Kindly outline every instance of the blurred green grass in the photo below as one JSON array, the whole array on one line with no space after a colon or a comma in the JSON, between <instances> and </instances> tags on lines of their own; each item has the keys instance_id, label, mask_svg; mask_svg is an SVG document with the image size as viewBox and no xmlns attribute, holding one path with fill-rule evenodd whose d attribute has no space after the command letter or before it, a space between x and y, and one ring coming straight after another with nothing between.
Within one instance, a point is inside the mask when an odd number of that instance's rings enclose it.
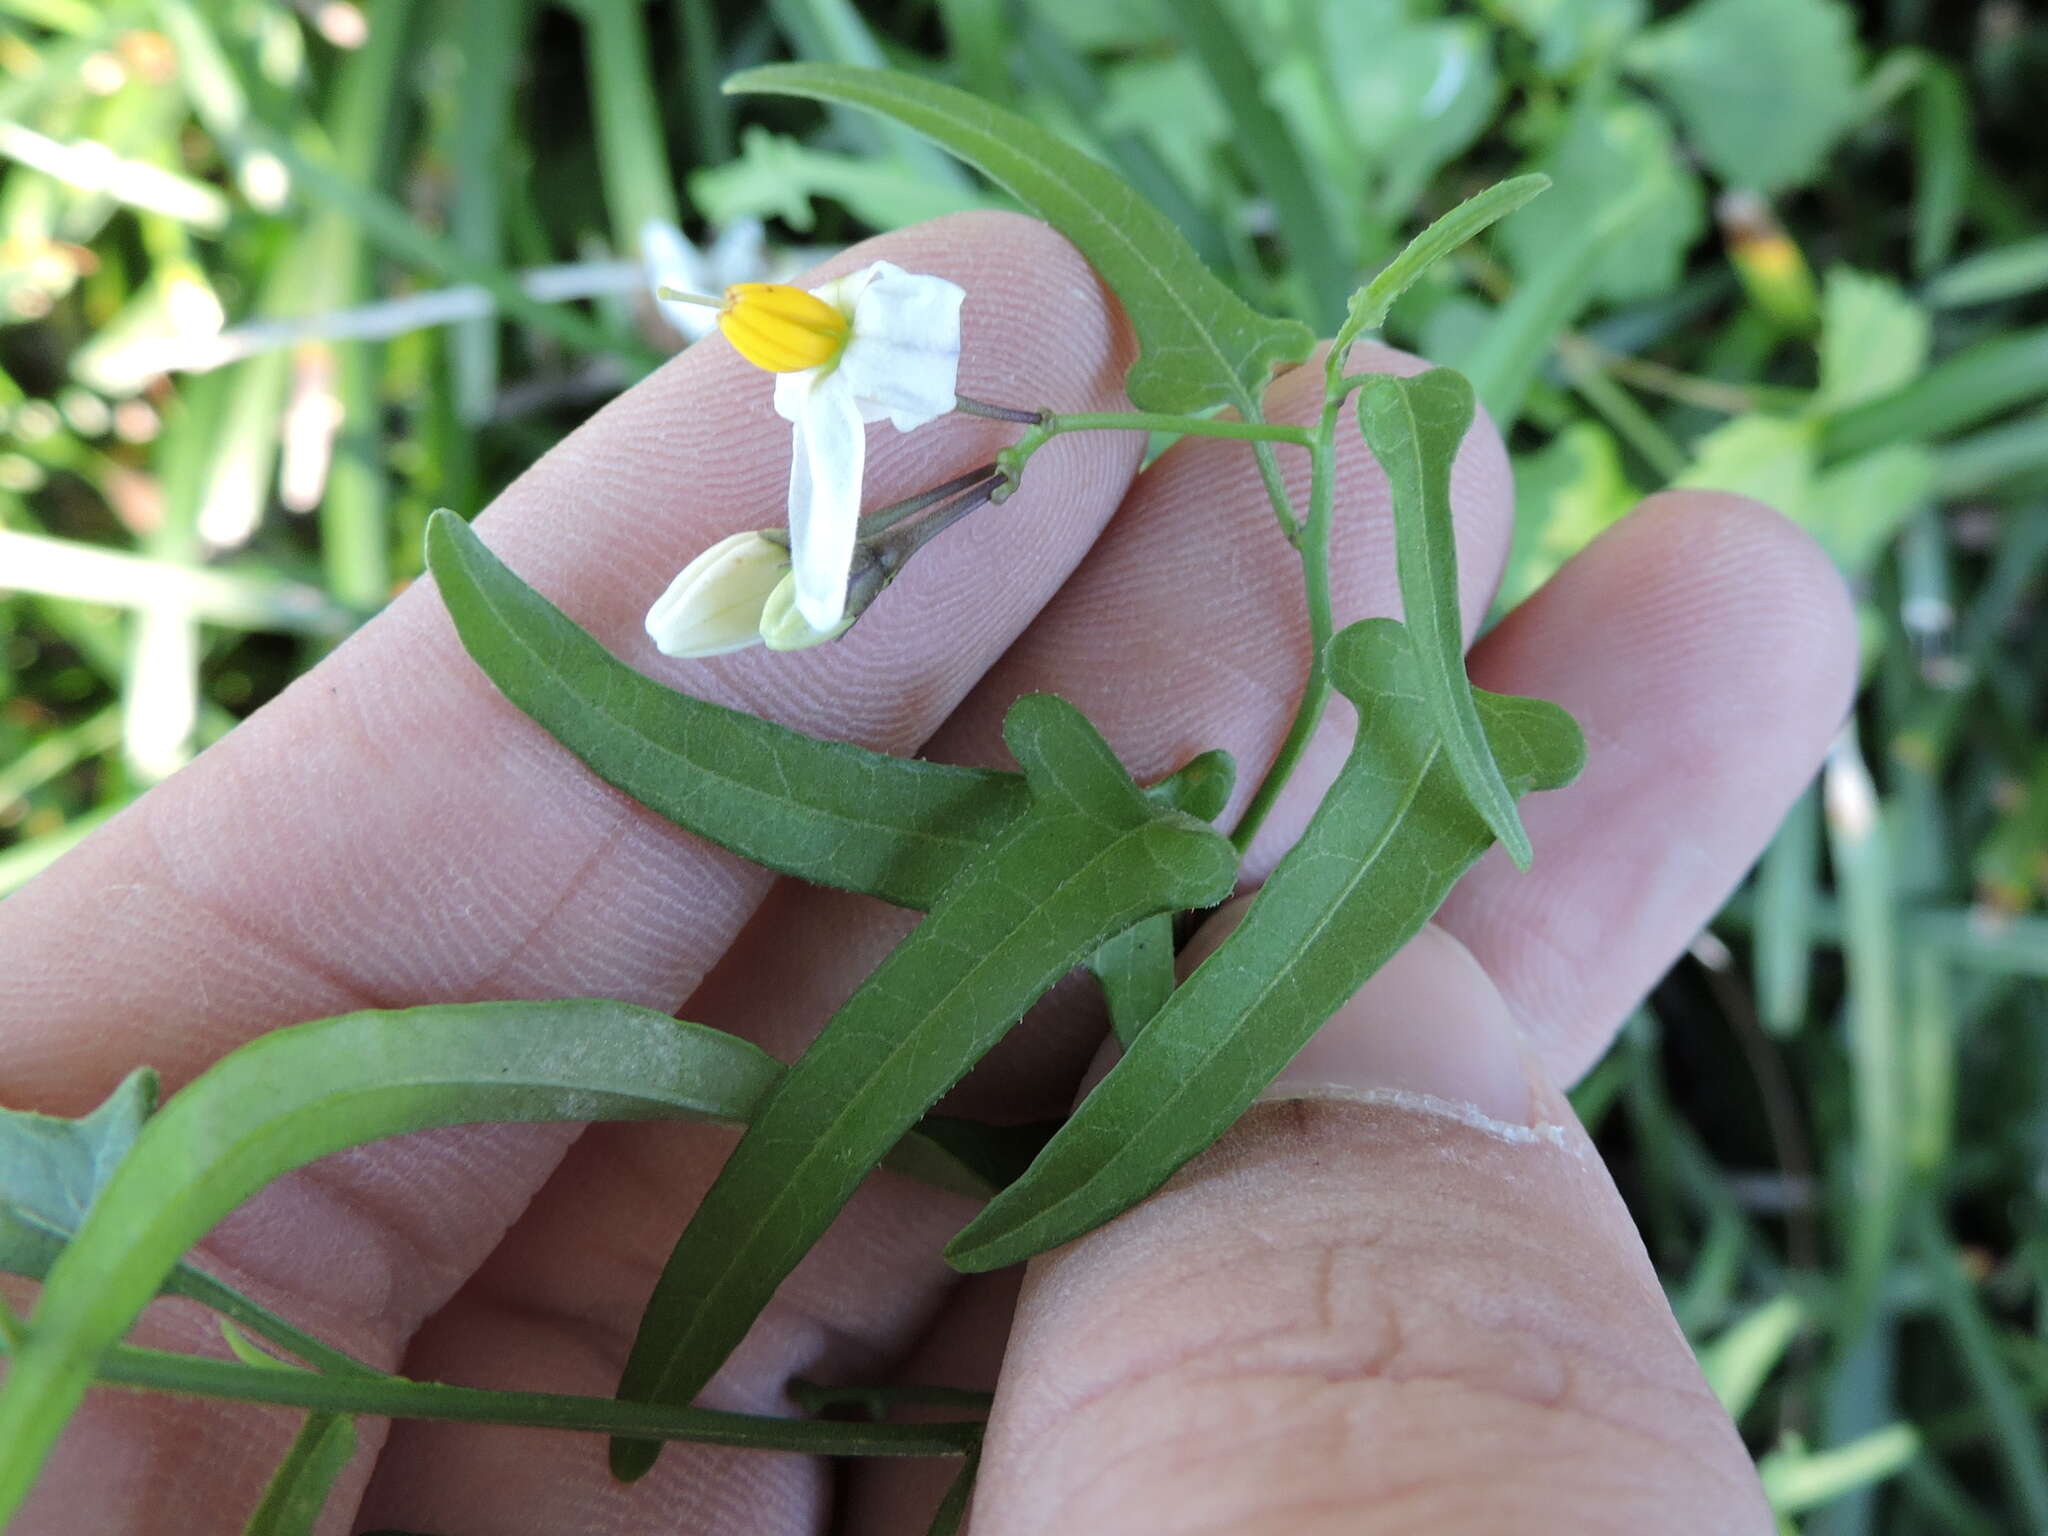
<instances>
[{"instance_id":1,"label":"blurred green grass","mask_svg":"<svg viewBox=\"0 0 2048 1536\"><path fill-rule=\"evenodd\" d=\"M1403 304L1392 339L1464 368L1512 437L1521 519L1504 597L1520 597L1646 491L1675 482L1749 490L1804 522L1849 574L1863 609L1867 682L1855 727L1726 915L1657 991L1577 1097L1632 1202L1679 1313L1749 1439L1789 1528L1834 1533L2048 1530L2048 1181L2048 750L2042 734L2048 627L2038 622L2048 526L2048 18L2016 0L914 0L857 8L847 0L571 0L0 0L0 894L10 890L313 663L419 570L420 527L436 504L474 510L577 422L684 341L644 296L640 245L650 220L686 230L714 287L887 227L999 200L925 145L872 120L717 94L723 74L777 56L891 64L955 81L1058 127L1120 169L1249 297L1327 327L1344 295L1428 217L1502 174L1546 169L1556 190Z\"/></svg>"}]
</instances>

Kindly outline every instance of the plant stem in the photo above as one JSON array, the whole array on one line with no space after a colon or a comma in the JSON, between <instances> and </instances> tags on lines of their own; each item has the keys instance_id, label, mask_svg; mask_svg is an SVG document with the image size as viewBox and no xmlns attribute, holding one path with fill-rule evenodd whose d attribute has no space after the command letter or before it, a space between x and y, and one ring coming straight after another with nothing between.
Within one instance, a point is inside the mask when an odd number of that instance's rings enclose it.
<instances>
[{"instance_id":1,"label":"plant stem","mask_svg":"<svg viewBox=\"0 0 2048 1536\"><path fill-rule=\"evenodd\" d=\"M992 404L956 394L954 410L959 413L991 420L1036 426L1044 423L1049 413L1039 410L1027 410Z\"/></svg>"},{"instance_id":2,"label":"plant stem","mask_svg":"<svg viewBox=\"0 0 2048 1536\"><path fill-rule=\"evenodd\" d=\"M1039 427L1018 441L1017 449L1036 448L1042 440L1068 432L1086 430L1133 430L1173 432L1181 435L1268 442L1286 442L1310 448L1313 437L1308 429L1288 424L1274 424L1261 421L1237 421L1156 413L1109 413L1049 414Z\"/></svg>"},{"instance_id":3,"label":"plant stem","mask_svg":"<svg viewBox=\"0 0 2048 1536\"><path fill-rule=\"evenodd\" d=\"M1254 444L1254 453L1260 475L1282 533L1291 544L1297 544L1301 536L1301 528L1279 470L1276 456L1271 443L1259 442Z\"/></svg>"},{"instance_id":4,"label":"plant stem","mask_svg":"<svg viewBox=\"0 0 2048 1536\"><path fill-rule=\"evenodd\" d=\"M179 1295L209 1307L237 1325L294 1355L316 1370L335 1375L384 1377L387 1373L302 1331L288 1321L203 1272L183 1266L166 1281L166 1293Z\"/></svg>"},{"instance_id":5,"label":"plant stem","mask_svg":"<svg viewBox=\"0 0 2048 1536\"><path fill-rule=\"evenodd\" d=\"M998 474L997 466L989 462L939 485L878 510L860 519L859 532L861 537L871 537L887 530L909 517L995 480Z\"/></svg>"},{"instance_id":6,"label":"plant stem","mask_svg":"<svg viewBox=\"0 0 2048 1536\"><path fill-rule=\"evenodd\" d=\"M1307 444L1312 459L1309 514L1295 541L1302 560L1310 649L1309 671L1294 718L1276 756L1231 836L1240 855L1247 851L1307 749L1327 705L1331 689L1323 658L1334 629L1329 576L1329 545L1334 503L1334 434L1345 392L1339 387L1328 393L1323 413ZM1277 492L1276 508L1284 507L1284 490Z\"/></svg>"},{"instance_id":7,"label":"plant stem","mask_svg":"<svg viewBox=\"0 0 2048 1536\"><path fill-rule=\"evenodd\" d=\"M321 1412L535 1427L835 1456L958 1456L977 1445L983 1427L979 1421L895 1425L791 1419L559 1394L493 1391L388 1377L338 1377L258 1367L118 1345L103 1355L96 1374L99 1384L296 1407Z\"/></svg>"}]
</instances>

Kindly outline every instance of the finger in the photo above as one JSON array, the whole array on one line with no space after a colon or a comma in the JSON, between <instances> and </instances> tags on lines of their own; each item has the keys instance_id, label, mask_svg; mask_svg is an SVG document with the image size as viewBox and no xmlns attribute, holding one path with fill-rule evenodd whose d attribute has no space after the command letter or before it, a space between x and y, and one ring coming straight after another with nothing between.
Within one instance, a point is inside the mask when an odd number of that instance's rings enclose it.
<instances>
[{"instance_id":1,"label":"finger","mask_svg":"<svg viewBox=\"0 0 2048 1536\"><path fill-rule=\"evenodd\" d=\"M1674 961L1757 858L1793 800L1812 776L1855 695L1857 646L1853 615L1840 575L1807 535L1765 508L1729 495L1683 491L1656 497L1582 553L1474 648L1472 676L1487 689L1553 699L1573 712L1589 739L1588 767L1572 787L1528 800L1523 813L1538 855L1525 876L1495 850L1453 893L1440 916L1495 977L1550 1073L1571 1083L1603 1052L1626 1014Z\"/></svg>"},{"instance_id":2,"label":"finger","mask_svg":"<svg viewBox=\"0 0 2048 1536\"><path fill-rule=\"evenodd\" d=\"M1742 1443L1701 1379L1616 1192L1562 1097L1525 1053L1509 1006L1454 938L1428 928L1345 1006L1241 1125L1137 1210L1031 1265L1013 1329L974 1508L975 1536L1080 1530L1369 1533L1418 1530L1770 1531L1771 1519Z\"/></svg>"},{"instance_id":3,"label":"finger","mask_svg":"<svg viewBox=\"0 0 2048 1536\"><path fill-rule=\"evenodd\" d=\"M1276 531L1253 459L1242 444L1188 440L1145 472L1086 563L926 749L937 760L1003 764L1002 714L1020 693L1051 689L1077 701L1140 779L1156 778L1214 745L1239 755L1238 807L1285 734L1309 659L1298 556ZM546 1362L560 1390L609 1389L681 1220L731 1142L725 1133L664 1127L596 1127L532 1204L512 1242L416 1341L407 1367L427 1376L459 1369L486 1336L521 1361ZM430 1528L461 1516L496 1529L541 1529L572 1507L616 1530L757 1530L820 1486L815 1471L793 1461L772 1487L760 1460L698 1447L671 1447L647 1481L621 1489L593 1448L567 1441L535 1446L517 1465L462 1431L420 1424L399 1429L366 1509L387 1524ZM790 1375L874 1379L919 1336L955 1279L937 1253L968 1213L960 1204L884 1176L862 1192L793 1275L703 1401L772 1408ZM850 897L784 887L689 1003L687 1013L792 1057L910 924L911 918ZM1062 1106L1102 1031L1099 1008L1033 1015L953 1108L1013 1121ZM1333 576L1338 620L1397 610L1385 487L1355 431L1341 444ZM1498 437L1484 425L1461 453L1453 483L1468 623L1482 614L1508 539L1508 476ZM1347 719L1334 714L1326 737L1273 823L1299 826L1350 733ZM1306 369L1277 381L1267 405L1274 420L1309 420L1320 407L1320 370ZM1360 352L1379 366L1413 372L1425 365L1395 353ZM1297 497L1306 494L1305 465L1285 460Z\"/></svg>"},{"instance_id":4,"label":"finger","mask_svg":"<svg viewBox=\"0 0 2048 1536\"><path fill-rule=\"evenodd\" d=\"M599 783L501 698L463 654L430 584L421 584L279 700L0 909L9 985L0 996L0 1097L75 1114L141 1060L178 1082L255 1033L306 1018L364 1006L595 993L672 1009L697 982L770 884L766 875L681 833ZM766 407L769 382L716 341L690 353L608 408L504 494L481 525L509 562L610 645L681 685L810 730L897 752L913 751L1064 578L1124 492L1141 444L1126 434L1055 442L1003 518L984 519L928 552L846 643L792 661L756 653L687 666L658 662L640 631L642 613L678 567L719 535L780 520L790 432ZM382 1361L489 1249L570 1139L566 1128L489 1128L351 1154L275 1187L207 1244L205 1262L349 1346ZM1122 321L1084 263L1042 224L990 214L944 221L848 252L836 269L883 256L967 286L962 389L975 394L1114 407L1129 347ZM111 1529L127 1518L109 1502L154 1500L183 1468L223 1465L214 1444L223 1416L133 1398L72 1432L52 1480L96 1510ZM1015 429L955 417L908 436L877 429L869 499L896 498L988 460ZM167 1322L152 1342L190 1347L205 1330ZM124 1449L148 1468L116 1481L103 1471ZM1004 579L963 592L964 572L993 567Z\"/></svg>"}]
</instances>

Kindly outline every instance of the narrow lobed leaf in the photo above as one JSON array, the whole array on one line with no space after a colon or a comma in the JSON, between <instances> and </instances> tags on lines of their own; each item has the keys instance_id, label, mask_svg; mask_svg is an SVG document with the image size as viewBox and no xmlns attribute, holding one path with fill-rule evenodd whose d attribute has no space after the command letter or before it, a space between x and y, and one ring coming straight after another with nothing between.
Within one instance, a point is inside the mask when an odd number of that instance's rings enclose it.
<instances>
[{"instance_id":1,"label":"narrow lobed leaf","mask_svg":"<svg viewBox=\"0 0 2048 1536\"><path fill-rule=\"evenodd\" d=\"M964 858L999 834L1024 807L1024 785L1018 776L899 758L817 738L673 690L627 666L504 566L459 517L440 511L428 525L428 562L464 645L501 691L604 779L660 815L763 866L818 884L875 895L898 905L927 910Z\"/></svg>"},{"instance_id":2,"label":"narrow lobed leaf","mask_svg":"<svg viewBox=\"0 0 2048 1536\"><path fill-rule=\"evenodd\" d=\"M601 778L671 821L762 866L817 884L871 895L915 910L927 910L961 866L1012 822L1027 801L1022 776L892 756L817 738L673 690L624 664L502 563L460 517L442 510L428 523L428 563L468 653L508 698ZM1219 813L1235 777L1228 752L1204 752L1146 792L1160 803L1206 820Z\"/></svg>"},{"instance_id":3,"label":"narrow lobed leaf","mask_svg":"<svg viewBox=\"0 0 2048 1536\"><path fill-rule=\"evenodd\" d=\"M1377 377L1361 389L1357 402L1360 428L1389 481L1395 528L1398 582L1405 616L1437 732L1460 783L1487 824L1520 869L1527 869L1534 852L1479 720L1464 662L1451 491L1451 467L1475 413L1471 384L1452 369L1435 369L1414 378Z\"/></svg>"},{"instance_id":4,"label":"narrow lobed leaf","mask_svg":"<svg viewBox=\"0 0 2048 1536\"><path fill-rule=\"evenodd\" d=\"M946 1256L962 1270L983 1271L1015 1263L1078 1236L1135 1204L1230 1127L1330 1014L1419 929L1493 838L1460 789L1436 732L1420 666L1401 624L1372 619L1341 632L1331 647L1333 681L1359 708L1358 736L1350 757L1295 848L1282 859L1235 931L1176 991L1027 1172L956 1236ZM1570 781L1583 762L1583 740L1567 713L1545 702L1481 694L1479 708L1493 747L1516 791L1556 788Z\"/></svg>"},{"instance_id":5,"label":"narrow lobed leaf","mask_svg":"<svg viewBox=\"0 0 2048 1536\"><path fill-rule=\"evenodd\" d=\"M1439 262L1549 188L1551 179L1539 173L1514 177L1473 196L1428 226L1369 282L1352 295L1346 317L1329 351L1331 374L1340 372L1353 341L1382 325L1396 300Z\"/></svg>"}]
</instances>

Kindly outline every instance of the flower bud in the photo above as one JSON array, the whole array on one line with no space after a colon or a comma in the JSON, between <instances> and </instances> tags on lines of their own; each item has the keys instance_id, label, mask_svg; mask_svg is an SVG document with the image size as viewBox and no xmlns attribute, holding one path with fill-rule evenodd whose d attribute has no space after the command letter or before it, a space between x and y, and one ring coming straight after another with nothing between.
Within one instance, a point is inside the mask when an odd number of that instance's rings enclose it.
<instances>
[{"instance_id":1,"label":"flower bud","mask_svg":"<svg viewBox=\"0 0 2048 1536\"><path fill-rule=\"evenodd\" d=\"M756 530L723 538L689 563L648 611L645 629L663 655L681 658L699 658L723 654L761 643L764 608L779 582L786 586L791 556L786 546Z\"/></svg>"},{"instance_id":2,"label":"flower bud","mask_svg":"<svg viewBox=\"0 0 2048 1536\"><path fill-rule=\"evenodd\" d=\"M851 320L845 313L818 296L789 284L742 283L729 286L717 322L729 342L749 361L768 372L787 373L830 365L838 359L851 334Z\"/></svg>"},{"instance_id":3,"label":"flower bud","mask_svg":"<svg viewBox=\"0 0 2048 1536\"><path fill-rule=\"evenodd\" d=\"M849 613L831 630L821 631L814 628L805 620L796 603L794 575L783 579L769 595L761 612L756 639L773 651L801 650L830 642L846 632L857 616Z\"/></svg>"},{"instance_id":4,"label":"flower bud","mask_svg":"<svg viewBox=\"0 0 2048 1536\"><path fill-rule=\"evenodd\" d=\"M843 635L889 583L888 573L874 551L865 544L856 546L843 619L829 630L817 630L804 617L796 602L796 585L793 573L778 584L768 597L760 618L759 637L770 650L783 651L803 649L827 643Z\"/></svg>"}]
</instances>

